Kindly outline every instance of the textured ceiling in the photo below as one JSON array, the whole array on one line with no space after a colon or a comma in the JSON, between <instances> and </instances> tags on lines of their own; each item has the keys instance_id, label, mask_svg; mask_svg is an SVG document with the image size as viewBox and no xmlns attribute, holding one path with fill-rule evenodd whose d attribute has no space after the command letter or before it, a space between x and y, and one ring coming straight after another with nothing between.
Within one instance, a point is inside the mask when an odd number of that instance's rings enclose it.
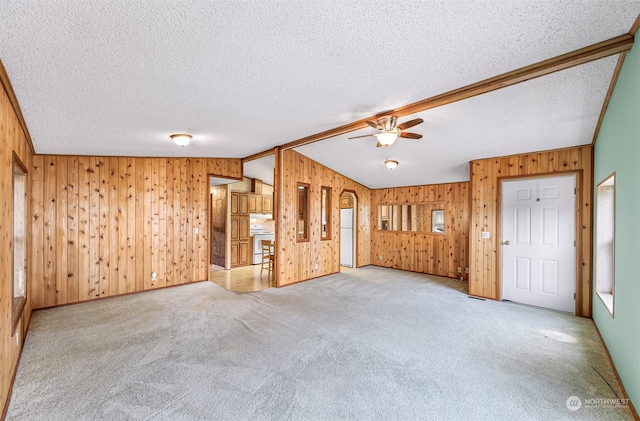
<instances>
[{"instance_id":1,"label":"textured ceiling","mask_svg":"<svg viewBox=\"0 0 640 421\"><path fill-rule=\"evenodd\" d=\"M174 1L42 0L16 1L0 0L0 56L10 77L38 153L144 156L194 156L243 157L287 142L593 44L626 33L640 12L640 1L583 0L556 1L399 1L395 0L347 1ZM178 131L194 134L192 144L180 149L167 136ZM447 116L447 108L427 113L427 118L450 118L457 125L466 122ZM590 115L574 116L590 125L571 128L586 133L595 123ZM591 85L582 94L588 97Z\"/></svg>"},{"instance_id":2,"label":"textured ceiling","mask_svg":"<svg viewBox=\"0 0 640 421\"><path fill-rule=\"evenodd\" d=\"M425 122L408 131L423 134L422 140L399 139L389 147L375 147L377 140L373 137L350 140L346 138L376 132L372 129L366 129L296 148L299 152L371 188L395 187L469 180L469 160L575 146L591 143L602 106L618 59L616 55L486 94L402 118L400 122L421 116ZM387 157L399 161L398 167L390 172L383 163Z\"/></svg>"}]
</instances>

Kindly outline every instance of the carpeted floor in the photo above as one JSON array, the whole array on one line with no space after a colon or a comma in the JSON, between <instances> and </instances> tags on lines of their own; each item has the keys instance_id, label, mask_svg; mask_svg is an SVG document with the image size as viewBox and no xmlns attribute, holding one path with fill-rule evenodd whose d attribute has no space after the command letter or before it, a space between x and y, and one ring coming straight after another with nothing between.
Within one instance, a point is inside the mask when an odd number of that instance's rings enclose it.
<instances>
[{"instance_id":1,"label":"carpeted floor","mask_svg":"<svg viewBox=\"0 0 640 421\"><path fill-rule=\"evenodd\" d=\"M505 302L483 301L467 297L465 282L394 270L368 267L282 288L252 293L234 293L207 282L35 312L16 378L7 420L158 420L329 419L488 420L633 419L630 410L622 405L596 405L588 399L611 399L622 395L591 320ZM582 398L583 406L571 412L565 403L570 396Z\"/></svg>"}]
</instances>

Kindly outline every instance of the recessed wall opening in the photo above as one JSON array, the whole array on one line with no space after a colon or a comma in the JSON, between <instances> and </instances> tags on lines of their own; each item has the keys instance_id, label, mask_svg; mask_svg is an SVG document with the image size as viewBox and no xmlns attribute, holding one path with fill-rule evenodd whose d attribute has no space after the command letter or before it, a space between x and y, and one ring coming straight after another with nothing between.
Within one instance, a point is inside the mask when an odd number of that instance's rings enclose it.
<instances>
[{"instance_id":1,"label":"recessed wall opening","mask_svg":"<svg viewBox=\"0 0 640 421\"><path fill-rule=\"evenodd\" d=\"M352 192L346 191L341 194L340 199L340 264L341 268L346 267L351 268L356 267L357 224L356 219L357 211L357 196Z\"/></svg>"},{"instance_id":2,"label":"recessed wall opening","mask_svg":"<svg viewBox=\"0 0 640 421\"><path fill-rule=\"evenodd\" d=\"M614 302L615 268L614 260L615 236L615 173L602 181L597 188L596 231L596 292L613 317L614 311Z\"/></svg>"},{"instance_id":3,"label":"recessed wall opening","mask_svg":"<svg viewBox=\"0 0 640 421\"><path fill-rule=\"evenodd\" d=\"M26 223L27 219L27 203L26 199L27 191L27 172L25 167L15 154L13 156L13 179L12 183L13 195L13 256L12 307L12 325L14 334L18 323L21 317L26 303L27 289L26 283L27 281L27 227Z\"/></svg>"}]
</instances>

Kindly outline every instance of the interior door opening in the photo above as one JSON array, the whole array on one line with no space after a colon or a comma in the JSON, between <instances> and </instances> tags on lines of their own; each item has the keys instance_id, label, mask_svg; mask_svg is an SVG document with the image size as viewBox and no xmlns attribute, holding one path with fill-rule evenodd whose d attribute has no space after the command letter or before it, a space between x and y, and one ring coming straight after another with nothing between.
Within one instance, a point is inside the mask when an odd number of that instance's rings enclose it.
<instances>
[{"instance_id":1,"label":"interior door opening","mask_svg":"<svg viewBox=\"0 0 640 421\"><path fill-rule=\"evenodd\" d=\"M351 192L343 192L340 198L340 266L351 268L356 267L356 248L357 228L356 221L357 199L356 195Z\"/></svg>"},{"instance_id":2,"label":"interior door opening","mask_svg":"<svg viewBox=\"0 0 640 421\"><path fill-rule=\"evenodd\" d=\"M545 308L575 313L576 259L576 178L574 174L568 176L505 180L501 181L501 217L502 299Z\"/></svg>"}]
</instances>

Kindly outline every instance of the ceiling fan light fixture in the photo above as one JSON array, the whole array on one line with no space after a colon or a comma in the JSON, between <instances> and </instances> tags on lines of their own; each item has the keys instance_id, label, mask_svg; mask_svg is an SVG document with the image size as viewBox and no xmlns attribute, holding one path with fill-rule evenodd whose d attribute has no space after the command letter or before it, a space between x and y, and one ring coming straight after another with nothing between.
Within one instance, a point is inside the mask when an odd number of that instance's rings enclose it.
<instances>
[{"instance_id":1,"label":"ceiling fan light fixture","mask_svg":"<svg viewBox=\"0 0 640 421\"><path fill-rule=\"evenodd\" d=\"M389 146L393 144L398 137L398 134L394 132L383 132L376 135L376 136L379 142L384 146Z\"/></svg>"},{"instance_id":2,"label":"ceiling fan light fixture","mask_svg":"<svg viewBox=\"0 0 640 421\"><path fill-rule=\"evenodd\" d=\"M384 163L387 167L390 171L391 170L395 169L398 165L398 161L394 160L387 159Z\"/></svg>"},{"instance_id":3,"label":"ceiling fan light fixture","mask_svg":"<svg viewBox=\"0 0 640 421\"><path fill-rule=\"evenodd\" d=\"M186 134L174 134L169 136L177 145L183 147L189 144L192 138L192 135Z\"/></svg>"}]
</instances>

